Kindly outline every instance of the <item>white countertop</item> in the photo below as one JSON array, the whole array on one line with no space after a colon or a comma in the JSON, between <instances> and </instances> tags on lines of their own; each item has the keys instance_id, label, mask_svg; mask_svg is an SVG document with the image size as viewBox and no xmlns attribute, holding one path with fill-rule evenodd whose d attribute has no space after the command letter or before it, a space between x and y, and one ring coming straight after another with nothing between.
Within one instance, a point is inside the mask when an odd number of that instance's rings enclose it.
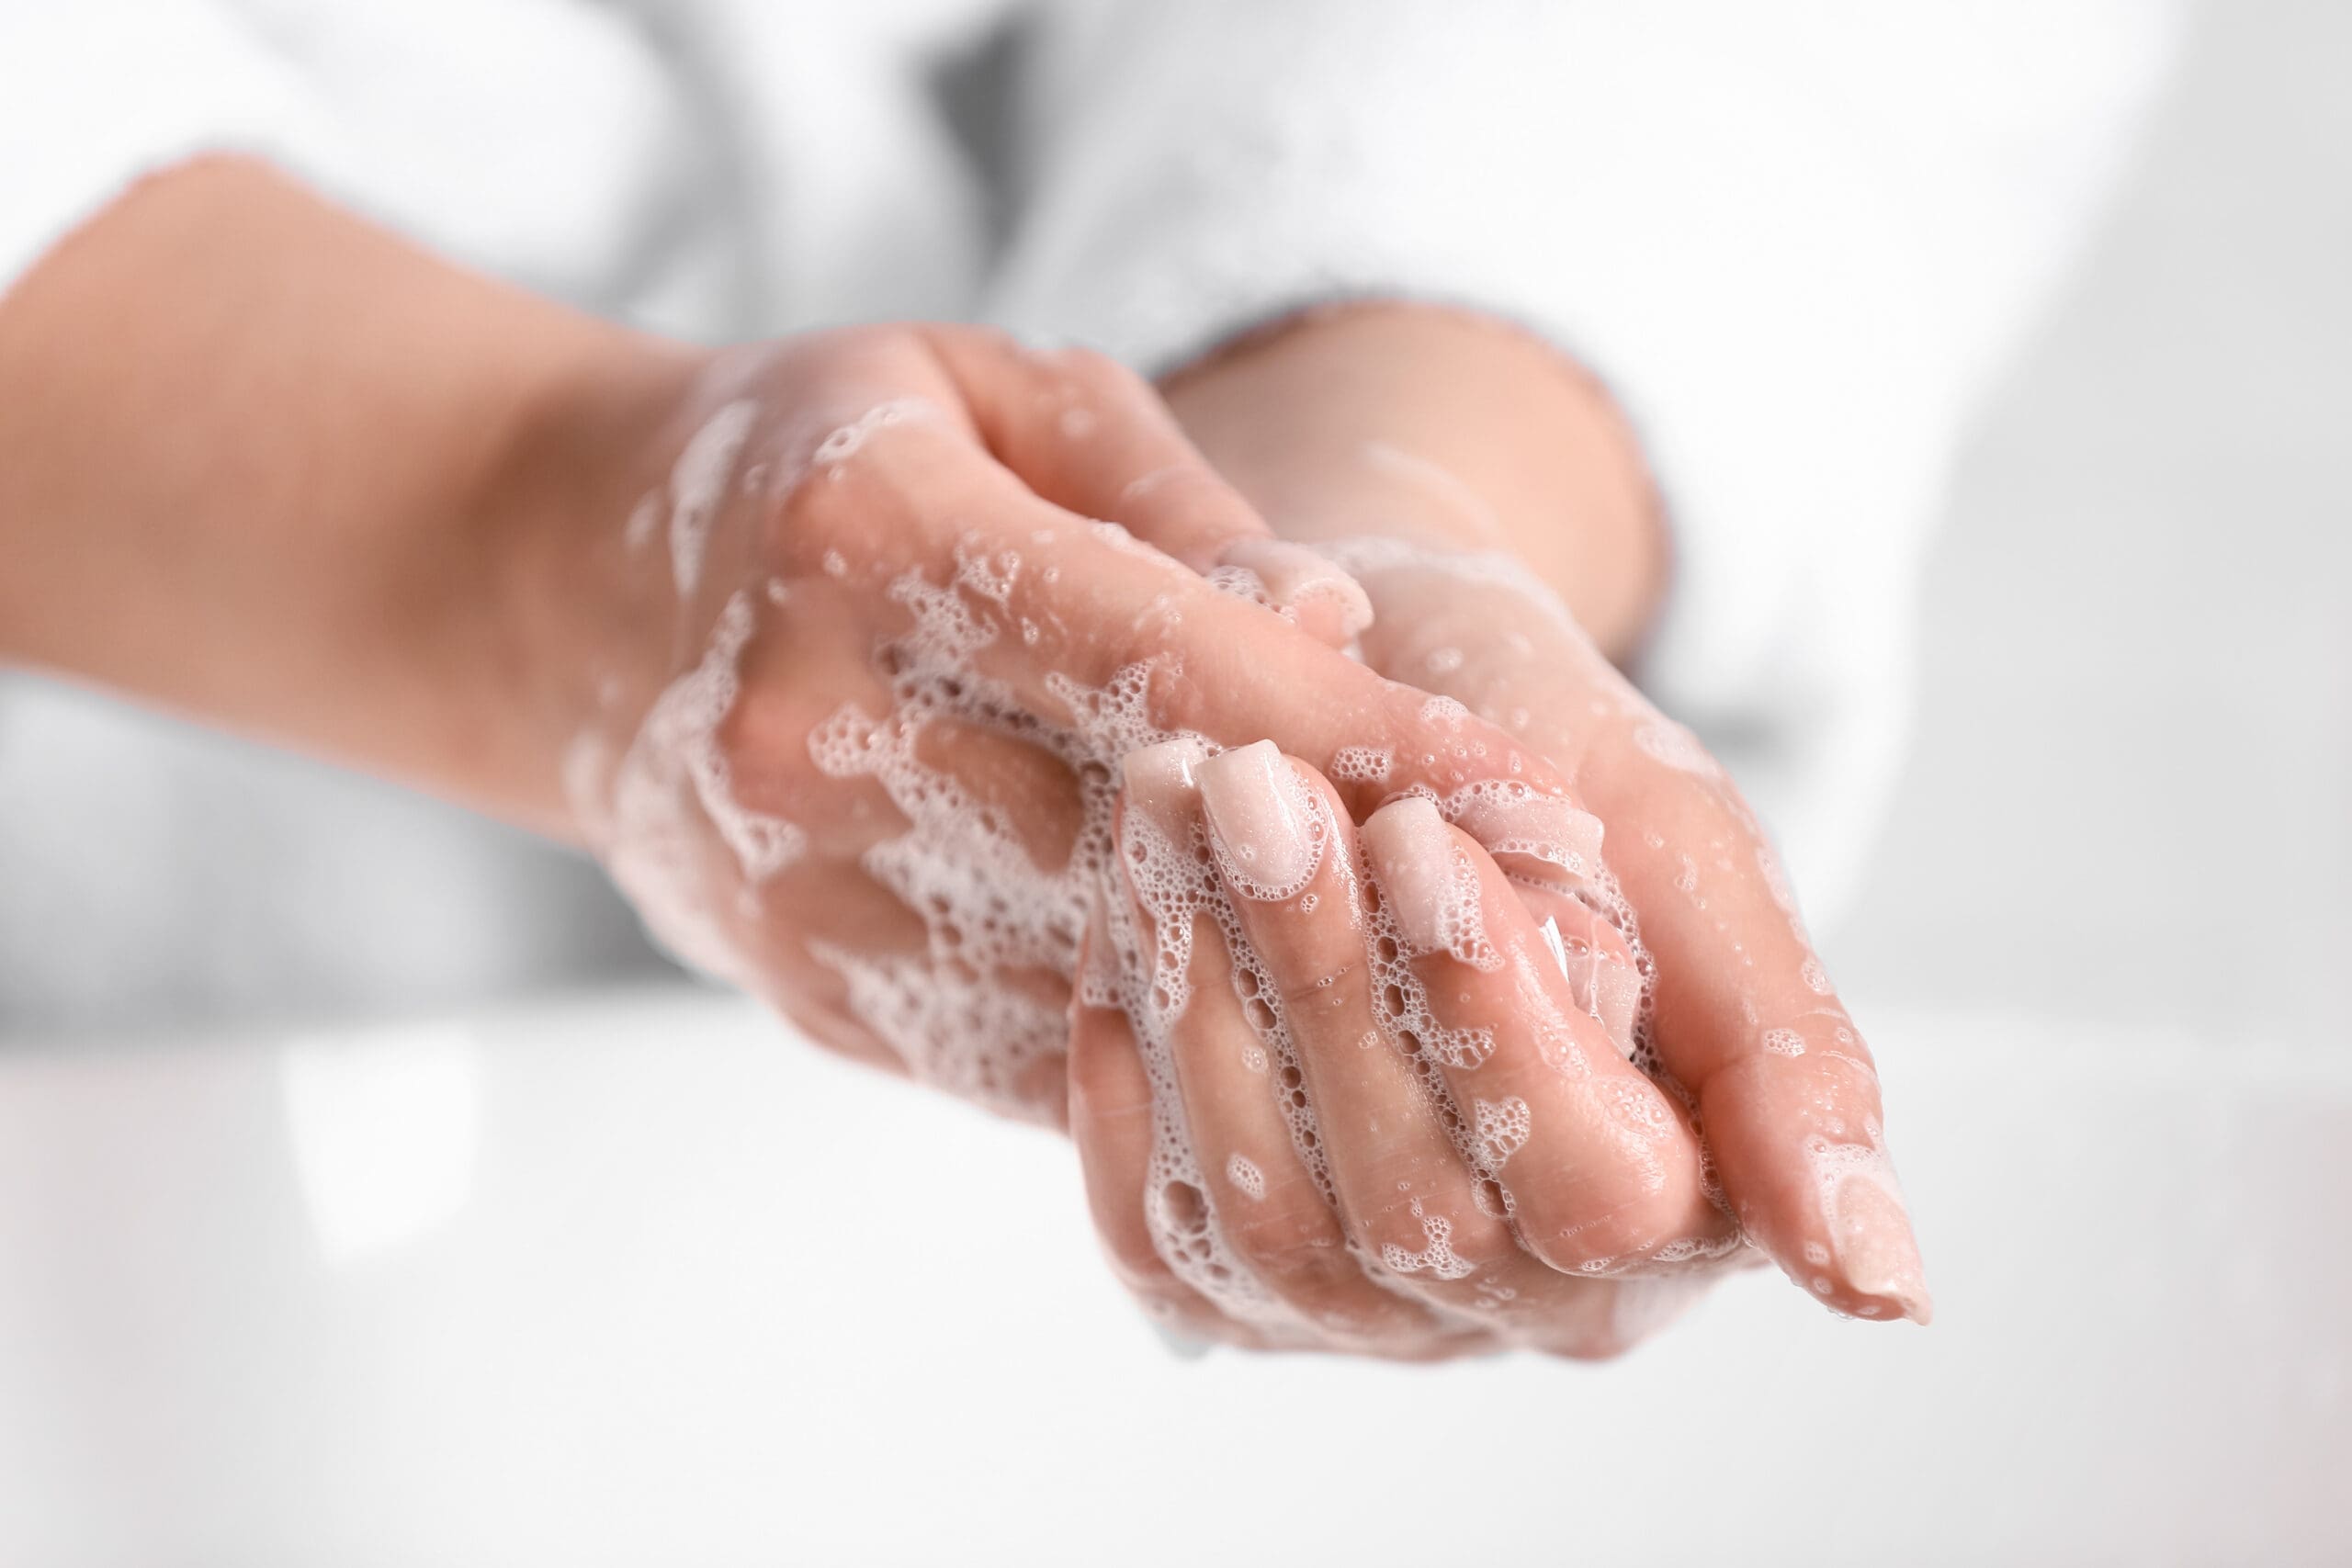
<instances>
[{"instance_id":1,"label":"white countertop","mask_svg":"<svg viewBox=\"0 0 2352 1568\"><path fill-rule=\"evenodd\" d=\"M1932 1330L1834 1321L1772 1275L1736 1279L1665 1341L1604 1368L1513 1358L1430 1370L1232 1354L1178 1359L1127 1306L1096 1258L1066 1145L821 1057L741 1004L683 990L628 993L350 1034L261 1034L0 1053L0 1562L49 1563L1409 1562L1443 1559L1724 1562L2343 1561L2340 1483L2352 1470L2352 1070L2332 1055L2071 1032L1992 1017L1905 1018L1869 1009L1940 1312Z\"/></svg>"}]
</instances>

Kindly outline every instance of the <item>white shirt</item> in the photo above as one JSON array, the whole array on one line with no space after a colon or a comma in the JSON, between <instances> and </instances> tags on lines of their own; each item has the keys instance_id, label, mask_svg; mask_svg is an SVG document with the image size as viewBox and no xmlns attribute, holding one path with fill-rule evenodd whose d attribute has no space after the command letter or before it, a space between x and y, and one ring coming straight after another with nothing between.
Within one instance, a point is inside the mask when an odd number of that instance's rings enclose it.
<instances>
[{"instance_id":1,"label":"white shirt","mask_svg":"<svg viewBox=\"0 0 2352 1568\"><path fill-rule=\"evenodd\" d=\"M1016 7L984 0L0 0L0 288L139 175L209 148L253 150L458 259L596 310L696 338L748 337L857 319L978 316L1162 369L1247 325L1333 295L1401 293L1486 308L1545 333L1609 383L1645 439L1673 520L1677 575L1644 684L1716 747L1760 809L1816 915L1852 882L1901 754L1909 673L1913 579L1963 422L2083 231L2170 53L2177 7L2162 0L1596 5L1554 0L1098 0ZM430 1006L629 961L620 917L561 856L450 810L25 677L0 679L0 1021L87 1022L249 1009ZM940 71L1010 25L1020 66L1001 181L985 182L941 109Z\"/></svg>"}]
</instances>

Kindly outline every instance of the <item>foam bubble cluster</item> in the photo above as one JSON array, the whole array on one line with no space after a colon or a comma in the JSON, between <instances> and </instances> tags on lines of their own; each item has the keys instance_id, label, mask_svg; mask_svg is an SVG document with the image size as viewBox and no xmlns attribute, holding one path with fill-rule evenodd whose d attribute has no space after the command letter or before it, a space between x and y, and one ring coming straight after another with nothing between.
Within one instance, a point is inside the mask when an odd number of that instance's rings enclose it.
<instances>
[{"instance_id":1,"label":"foam bubble cluster","mask_svg":"<svg viewBox=\"0 0 2352 1568\"><path fill-rule=\"evenodd\" d=\"M734 705L740 683L739 660L755 626L751 597L738 592L723 607L701 661L661 693L611 776L608 811L583 810L582 816L603 845L610 872L650 923L685 961L720 977L742 981L746 972L710 892L714 882L702 859L705 822L734 855L742 884L757 887L798 857L807 845L804 831L782 818L747 809L736 800L718 729ZM595 757L575 747L567 781L579 805L597 795Z\"/></svg>"},{"instance_id":2,"label":"foam bubble cluster","mask_svg":"<svg viewBox=\"0 0 2352 1568\"><path fill-rule=\"evenodd\" d=\"M674 465L670 483L672 508L669 533L674 582L681 599L690 598L697 587L709 529L725 497L726 489L759 411L755 402L740 400L723 406L690 438Z\"/></svg>"},{"instance_id":3,"label":"foam bubble cluster","mask_svg":"<svg viewBox=\"0 0 2352 1568\"><path fill-rule=\"evenodd\" d=\"M907 624L876 650L887 699L842 704L810 729L806 755L822 778L871 784L904 821L862 852L861 867L920 919L920 947L887 953L817 939L807 952L842 978L848 1010L924 1081L1007 1111L1033 1116L1068 1033L1056 986L1066 981L1089 1006L1119 1008L1131 1021L1153 1100L1145 1219L1155 1247L1180 1280L1272 1338L1308 1332L1226 1240L1219 1201L1263 1201L1266 1153L1198 1149L1184 1112L1171 1043L1196 994L1195 932L1213 931L1230 959L1230 1004L1250 1025L1245 1065L1264 1076L1299 1167L1329 1202L1337 1199L1321 1128L1272 970L1247 937L1228 887L1254 899L1299 901L1317 874L1334 874L1361 920L1375 1031L1363 1043L1402 1055L1415 1097L1458 1152L1482 1212L1509 1223L1516 1208L1503 1172L1538 1130L1524 1099L1456 1095L1447 1075L1475 1071L1498 1047L1491 1028L1442 1023L1413 962L1419 945L1327 802L1281 769L1311 845L1305 873L1265 877L1197 818L1181 833L1118 803L1119 761L1136 750L1182 738L1213 755L1215 744L1159 728L1150 718L1153 682L1179 673L1166 659L1128 664L1098 687L1057 673L1043 678L1047 702L989 673L986 655L1003 637L1037 637L1010 608L1027 568L1020 552L973 540L943 579L908 570L886 587ZM739 592L724 604L697 661L660 694L616 762L580 748L576 792L585 800L609 774L609 809L591 818L608 864L658 933L688 963L738 983L752 979L745 939L712 891L726 875L753 890L807 853L808 835L791 821L742 805L720 739L763 621L801 603L799 583L784 592ZM1617 1047L1654 1072L1645 1035L1651 967L1631 911L1603 862L1600 823L1570 803L1509 777L1473 783L1431 804L1494 852L1508 874L1558 896L1542 931L1555 963ZM1074 779L1078 823L1066 858L1045 864L1011 810L978 794L956 771L959 756L984 746L1023 746L1054 760ZM681 597L700 580L712 508L741 456L750 420L731 404L689 444L671 479L670 546ZM1461 1280L1476 1270L1454 1250L1453 1221L1412 1199L1419 1247L1351 1245L1368 1276ZM1505 962L1486 929L1476 869L1456 850L1451 880L1430 917L1439 948L1480 971ZM888 404L825 438L813 451L818 468L848 462L877 431L931 412L920 405ZM1455 761L1485 755L1461 702L1436 695L1419 715ZM1385 784L1397 770L1388 745L1340 747L1330 775L1357 784ZM1265 582L1236 565L1214 578L1226 591L1265 603ZM1186 570L1112 524L1093 533L1112 547ZM1575 1043L1557 1032L1540 1045L1573 1069ZM847 581L847 561L826 551L824 576Z\"/></svg>"},{"instance_id":4,"label":"foam bubble cluster","mask_svg":"<svg viewBox=\"0 0 2352 1568\"><path fill-rule=\"evenodd\" d=\"M1262 1201L1265 1195L1265 1181L1260 1167L1238 1152L1229 1156L1227 1166L1227 1178L1234 1187L1253 1201Z\"/></svg>"}]
</instances>

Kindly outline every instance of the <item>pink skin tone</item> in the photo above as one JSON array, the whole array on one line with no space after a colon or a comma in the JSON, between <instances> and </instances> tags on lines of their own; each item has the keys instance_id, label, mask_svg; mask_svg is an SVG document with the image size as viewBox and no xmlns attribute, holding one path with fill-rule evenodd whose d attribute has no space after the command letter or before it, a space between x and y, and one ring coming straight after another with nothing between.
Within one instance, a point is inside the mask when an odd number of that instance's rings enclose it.
<instances>
[{"instance_id":1,"label":"pink skin tone","mask_svg":"<svg viewBox=\"0 0 2352 1568\"><path fill-rule=\"evenodd\" d=\"M1173 1041L1187 1122L1223 1230L1245 1262L1293 1311L1286 1343L1415 1359L1523 1346L1581 1358L1614 1354L1657 1324L1664 1295L1694 1293L1705 1277L1683 1270L1679 1286L1627 1278L1672 1244L1721 1257L1736 1233L1704 1190L1698 1141L1677 1105L1632 1066L1549 952L1527 901L1480 846L1416 795L1393 801L1358 832L1335 790L1312 769L1262 743L1204 761L1181 741L1129 758L1127 810L1148 812L1165 833L1204 820L1246 937L1266 964L1274 988L1253 998L1279 1012L1295 1046L1303 1084L1252 1062L1250 1030L1214 926L1194 931L1194 988ZM1137 1292L1193 1332L1258 1343L1266 1327L1229 1323L1159 1264L1143 1225L1136 1114L1144 1075L1127 1020L1112 1010L1081 1010L1072 1046L1073 1125L1111 1252ZM1448 1059L1384 1015L1370 952L1388 932L1367 920L1367 906L1385 899L1438 1026L1491 1034L1491 1055ZM1310 1098L1329 1191L1315 1179L1273 1102L1294 1089ZM1486 1129L1466 1162L1445 1119L1459 1113ZM1312 848L1303 829L1313 815L1329 829ZM1218 1182L1239 1156L1249 1182ZM1243 861L1287 874L1238 873Z\"/></svg>"},{"instance_id":2,"label":"pink skin tone","mask_svg":"<svg viewBox=\"0 0 2352 1568\"><path fill-rule=\"evenodd\" d=\"M1501 766L1512 749L1489 727L1473 725L1485 764L1456 730L1424 717L1425 694L1383 679L1333 649L1369 623L1362 590L1319 554L1276 540L1190 447L1148 388L1096 355L1034 354L983 332L925 327L825 333L714 360L664 415L634 470L652 507L623 489L602 532L571 528L564 544L575 600L602 606L566 700L584 716L571 779L585 836L667 943L692 963L763 998L826 1044L1033 1121L1066 1117L1062 1046L1082 895L1068 885L1087 818L1088 774L1107 777L1116 754L1074 735L1069 682L1096 690L1137 676L1145 727L1234 740L1274 729L1313 757L1366 739L1428 760L1399 773L1444 791ZM617 521L694 509L695 454L732 420L728 453L690 582L661 559L660 527ZM980 716L910 705L907 681L927 670L926 635L970 643L952 682L1001 688ZM724 713L705 739L673 729L662 716L723 639ZM1254 601L1216 586L1236 567L1253 574ZM1535 786L1557 788L1539 762L1521 761Z\"/></svg>"},{"instance_id":3,"label":"pink skin tone","mask_svg":"<svg viewBox=\"0 0 2352 1568\"><path fill-rule=\"evenodd\" d=\"M1393 1029L1336 969L1299 1014L1302 1073L1331 1132L1332 1197L1311 1209L1265 1122L1267 1082L1228 1083L1215 1042L1238 1038L1216 941L1195 942L1195 1004L1181 1024L1182 1094L1223 1148L1204 1150L1205 1179L1263 1189L1234 1246L1267 1275L1291 1322L1241 1326L1205 1309L1135 1236L1149 1111L1117 1047L1125 1020L1071 1001L1089 937L1081 913L1021 932L984 972L996 1015L1047 1036L944 1087L1078 1131L1097 1218L1126 1278L1204 1333L1419 1358L1501 1342L1604 1354L1658 1324L1705 1274L1679 1257L1731 1235L1700 1179L1688 1093L1744 1232L1836 1308L1925 1316L1916 1251L1883 1170L1875 1081L1727 783L1644 706L1601 656L1628 650L1656 605L1663 555L1599 403L1521 340L1450 312L1339 313L1208 362L1159 398L1097 355L1035 354L968 328L871 327L716 354L624 332L462 272L358 222L248 160L192 163L129 192L0 299L0 655L413 784L601 851L657 929L838 1049L888 1067L922 1066L857 1004L836 954L965 975L936 910L914 908L880 854L918 826L886 778L818 755L854 711L870 745L901 719L906 638L926 613L971 629L970 671L1001 694L988 719L927 717L909 745L989 823L967 882L1060 878L1117 757L1056 752L1039 739L1075 723L1068 697L1141 668L1141 725L1231 748L1152 808L1207 815L1253 944L1304 975L1343 951L1389 880L1438 1023L1495 1041L1476 1066L1361 1043ZM1657 966L1659 1089L1623 1061L1630 950L1577 899L1597 853L1623 883ZM1567 601L1445 570L1429 565L1464 549L1510 551ZM1328 836L1304 891L1280 828L1300 799ZM1436 555L1402 562L1354 546L1329 558L1273 536L1403 539ZM1450 1095L1476 1122L1466 1145L1430 1110ZM1516 786L1503 811L1462 793L1481 779ZM1430 901L1429 886L1473 889L1474 942L1458 902ZM1411 791L1453 803L1457 826L1434 825ZM1563 976L1542 920L1577 943ZM1347 1009L1370 1020L1339 1049Z\"/></svg>"},{"instance_id":4,"label":"pink skin tone","mask_svg":"<svg viewBox=\"0 0 2352 1568\"><path fill-rule=\"evenodd\" d=\"M1664 1069L1693 1098L1727 1194L1748 1235L1803 1285L1836 1309L1865 1317L1930 1316L1923 1269L1884 1157L1883 1111L1871 1055L1811 945L1768 840L1726 775L1633 690L1566 618L1547 614L1538 588L1498 586L1400 565L1363 574L1380 617L1365 649L1376 665L1424 664L1431 638L1453 637L1464 660L1432 682L1479 714L1493 714L1570 778L1572 795L1607 825L1607 861L1639 916L1642 938L1657 961L1655 1039Z\"/></svg>"},{"instance_id":5,"label":"pink skin tone","mask_svg":"<svg viewBox=\"0 0 2352 1568\"><path fill-rule=\"evenodd\" d=\"M878 780L819 766L811 737L852 709L884 726L893 717L889 643L910 630L909 582L929 583L989 638L971 662L1005 694L991 724L932 724L916 745L1000 825L989 842L1049 878L1070 855L1084 780L1013 731L1070 721L1057 681L1094 687L1144 666L1151 725L1236 742L1275 732L1309 758L1365 737L1434 755L1419 697L1335 652L1367 619L1361 591L1320 557L1276 540L1135 375L1089 353L1038 355L978 329L913 325L858 329L716 353L626 332L464 272L368 226L248 159L194 162L137 186L41 262L0 305L0 654L430 789L601 851L662 934L842 1050L888 1066L907 1063L854 1003L835 954L958 971L933 922L869 869L869 854L909 827ZM991 1080L969 1073L955 1086L1037 1120L1063 1117L1059 1041L1079 919L1021 933L1026 949L989 968L990 1018L1037 1047ZM1450 756L1428 772L1432 788L1458 785L1468 771ZM1017 552L1022 570L990 595L995 563ZM964 866L980 883L1013 862Z\"/></svg>"},{"instance_id":6,"label":"pink skin tone","mask_svg":"<svg viewBox=\"0 0 2352 1568\"><path fill-rule=\"evenodd\" d=\"M1863 1318L1927 1320L1932 1310L1917 1247L1884 1153L1883 1114L1870 1054L1813 950L1769 840L1729 780L1684 731L1659 716L1611 664L1636 648L1664 578L1655 503L1632 440L1604 394L1542 344L1452 310L1376 305L1313 313L1242 343L1174 381L1170 400L1202 447L1286 536L1319 542L1364 586L1374 612L1359 649L1373 668L1455 699L1558 770L1568 806L1588 813L1657 969L1652 1036L1659 1081L1702 1122L1724 1196L1748 1239L1825 1305ZM1525 901L1558 869L1511 850L1508 826L1474 807L1456 811L1458 827L1487 837ZM1644 1215L1597 1201L1589 1217L1554 1227L1583 1237ZM1558 1155L1562 1168L1595 1169L1596 1156ZM1360 819L1384 795L1351 795ZM1536 1120L1532 1141L1562 1136ZM1320 901L1310 919L1337 919Z\"/></svg>"},{"instance_id":7,"label":"pink skin tone","mask_svg":"<svg viewBox=\"0 0 2352 1568\"><path fill-rule=\"evenodd\" d=\"M1210 759L1181 741L1128 759L1126 805L1171 834L1204 820L1244 933L1272 975L1272 993L1237 994L1216 928L1198 922L1192 998L1173 1037L1187 1126L1202 1171L1243 1170L1246 1187L1211 1179L1207 1201L1231 1246L1294 1314L1277 1343L1419 1359L1517 1346L1580 1357L1612 1355L1662 1325L1709 1282L1740 1234L1709 1178L1689 1107L1671 1076L1657 1085L1625 1060L1594 1008L1593 988L1561 972L1534 915L1577 906L1508 875L1485 847L1419 795L1393 799L1357 830L1328 781L1265 742ZM1129 1021L1112 1010L1080 1009L1071 1048L1073 1123L1108 1248L1132 1288L1170 1320L1201 1336L1263 1344L1268 1325L1229 1321L1159 1261L1143 1219L1145 1077ZM1822 1211L1821 1171L1806 1169L1806 1190L1739 1205L1750 1229L1759 1210L1781 1222L1830 1303L1869 1317L1926 1313L1916 1249L1889 1250L1880 1235L1907 1236L1898 1204L1878 1178L1832 1162L1832 1178L1857 1184ZM1400 939L1441 1029L1486 1032L1491 1050L1447 1058L1384 1015L1372 954L1392 931ZM1824 1091L1776 1111L1802 1138L1838 1113L1876 1122L1876 1099L1852 1096L1844 1066L1829 1067ZM1305 1081L1294 1085L1253 1059L1250 1004L1272 1007L1288 1027ZM1315 1180L1274 1100L1299 1088L1309 1097L1328 1184ZM1492 1133L1464 1152L1455 1133L1464 1118ZM1781 1142L1774 1128L1760 1163L1770 1179ZM1318 810L1329 833L1311 846L1304 821ZM1788 1061L1783 1091L1805 1070L1802 1056ZM1375 903L1393 912L1393 927L1367 920Z\"/></svg>"}]
</instances>

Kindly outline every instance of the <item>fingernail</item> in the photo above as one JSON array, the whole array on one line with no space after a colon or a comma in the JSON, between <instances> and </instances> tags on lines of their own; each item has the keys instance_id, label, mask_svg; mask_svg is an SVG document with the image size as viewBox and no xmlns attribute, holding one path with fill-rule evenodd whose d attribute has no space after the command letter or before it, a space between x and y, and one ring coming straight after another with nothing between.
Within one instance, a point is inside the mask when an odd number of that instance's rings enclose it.
<instances>
[{"instance_id":1,"label":"fingernail","mask_svg":"<svg viewBox=\"0 0 2352 1568\"><path fill-rule=\"evenodd\" d=\"M1362 831L1384 895L1407 942L1419 952L1451 951L1457 946L1463 921L1464 891L1457 866L1455 847L1444 820L1431 802L1421 796L1405 796L1384 807L1370 818ZM1475 879L1467 891L1475 906Z\"/></svg>"},{"instance_id":2,"label":"fingernail","mask_svg":"<svg viewBox=\"0 0 2352 1568\"><path fill-rule=\"evenodd\" d=\"M1271 900L1294 897L1313 875L1320 851L1309 795L1272 741L1262 740L1204 761L1197 769L1201 795L1213 829L1222 870L1236 890L1255 899Z\"/></svg>"},{"instance_id":3,"label":"fingernail","mask_svg":"<svg viewBox=\"0 0 2352 1568\"><path fill-rule=\"evenodd\" d=\"M1122 779L1130 808L1141 811L1155 826L1181 842L1188 840L1192 810L1199 792L1196 772L1206 756L1205 748L1199 740L1182 738L1128 752L1121 761Z\"/></svg>"},{"instance_id":4,"label":"fingernail","mask_svg":"<svg viewBox=\"0 0 2352 1568\"><path fill-rule=\"evenodd\" d=\"M1495 781L1471 785L1453 800L1453 820L1494 855L1517 854L1551 865L1577 879L1591 878L1600 871L1603 829L1600 819L1563 797L1544 794L1516 781Z\"/></svg>"},{"instance_id":5,"label":"fingernail","mask_svg":"<svg viewBox=\"0 0 2352 1568\"><path fill-rule=\"evenodd\" d=\"M1372 624L1374 615L1367 593L1351 575L1314 549L1286 541L1253 536L1233 541L1220 555L1221 563L1245 569L1255 575L1275 606L1296 609L1310 602L1328 601L1337 613L1344 637L1352 638Z\"/></svg>"},{"instance_id":6,"label":"fingernail","mask_svg":"<svg viewBox=\"0 0 2352 1568\"><path fill-rule=\"evenodd\" d=\"M1851 1289L1863 1294L1889 1299L1901 1305L1903 1314L1925 1325L1932 1318L1932 1303L1925 1284L1923 1265L1903 1202L1875 1174L1859 1171L1842 1178L1834 1190L1830 1216L1834 1254Z\"/></svg>"}]
</instances>

